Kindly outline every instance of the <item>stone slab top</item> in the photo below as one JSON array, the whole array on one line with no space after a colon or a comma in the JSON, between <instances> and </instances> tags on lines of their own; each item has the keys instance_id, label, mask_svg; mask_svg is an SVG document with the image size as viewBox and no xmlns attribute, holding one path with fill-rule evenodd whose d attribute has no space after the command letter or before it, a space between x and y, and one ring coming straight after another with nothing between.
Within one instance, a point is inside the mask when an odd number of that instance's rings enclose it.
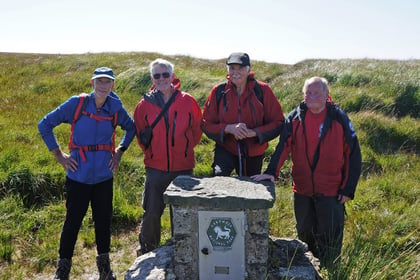
<instances>
[{"instance_id":1,"label":"stone slab top","mask_svg":"<svg viewBox=\"0 0 420 280\"><path fill-rule=\"evenodd\" d=\"M176 206L196 206L200 208L208 208L224 210L267 209L273 207L275 199L275 191L274 184L270 181L263 181L257 182L248 177L227 177L223 176L209 177L179 176L173 180L164 193L164 202Z\"/></svg>"}]
</instances>

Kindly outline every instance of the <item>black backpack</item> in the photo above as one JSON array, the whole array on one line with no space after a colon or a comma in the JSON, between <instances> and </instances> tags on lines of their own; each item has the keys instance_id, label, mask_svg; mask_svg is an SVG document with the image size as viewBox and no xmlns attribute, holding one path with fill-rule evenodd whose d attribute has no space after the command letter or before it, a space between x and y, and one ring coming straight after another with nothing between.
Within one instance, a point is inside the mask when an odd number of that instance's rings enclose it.
<instances>
[{"instance_id":1,"label":"black backpack","mask_svg":"<svg viewBox=\"0 0 420 280\"><path fill-rule=\"evenodd\" d=\"M220 84L219 84L217 88L216 95L217 108L217 112L219 112L219 104L222 97L223 97L223 105L225 108L226 104L226 95L224 89L227 83L225 82ZM255 82L254 91L259 101L264 105L264 99L263 101L264 95L263 97L263 92L258 82L258 81Z\"/></svg>"}]
</instances>

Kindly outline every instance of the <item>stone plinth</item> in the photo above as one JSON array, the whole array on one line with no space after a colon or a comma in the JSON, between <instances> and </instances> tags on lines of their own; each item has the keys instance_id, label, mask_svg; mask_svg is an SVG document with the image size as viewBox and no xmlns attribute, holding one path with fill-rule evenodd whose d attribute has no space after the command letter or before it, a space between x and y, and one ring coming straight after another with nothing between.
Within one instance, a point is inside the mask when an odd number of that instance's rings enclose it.
<instances>
[{"instance_id":1,"label":"stone plinth","mask_svg":"<svg viewBox=\"0 0 420 280\"><path fill-rule=\"evenodd\" d=\"M179 279L199 279L199 255L203 251L199 246L199 212L214 211L238 211L244 213L245 219L243 228L244 232L244 251L245 271L244 275L235 275L235 279L266 279L267 272L269 228L268 219L268 209L273 206L275 198L274 185L270 182L257 182L245 177L238 178L234 177L217 177L203 178L187 176L179 176L173 181L164 194L165 203L170 204L173 211L174 267L175 276ZM224 260L228 262L233 260Z\"/></svg>"}]
</instances>

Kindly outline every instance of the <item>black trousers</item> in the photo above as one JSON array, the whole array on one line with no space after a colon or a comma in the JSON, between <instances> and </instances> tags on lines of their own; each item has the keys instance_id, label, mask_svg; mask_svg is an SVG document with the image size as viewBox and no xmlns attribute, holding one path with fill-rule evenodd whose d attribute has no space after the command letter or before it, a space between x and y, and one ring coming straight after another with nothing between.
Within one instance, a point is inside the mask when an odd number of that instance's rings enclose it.
<instances>
[{"instance_id":1,"label":"black trousers","mask_svg":"<svg viewBox=\"0 0 420 280\"><path fill-rule=\"evenodd\" d=\"M240 167L242 168L242 176L249 176L256 175L261 173L263 159L263 155L259 156L251 157L247 156L242 150L241 162L241 166L239 161L239 157L231 153L221 146L216 144L214 153L213 172L213 176L230 176L234 168L236 172L240 176Z\"/></svg>"},{"instance_id":2,"label":"black trousers","mask_svg":"<svg viewBox=\"0 0 420 280\"><path fill-rule=\"evenodd\" d=\"M112 214L113 186L113 179L108 180L97 184L85 184L74 181L66 177L66 207L67 209L65 221L61 233L59 253L59 257L71 259L73 255L75 245L80 228L84 217L88 209L89 204L91 205L93 221L94 221L95 235L98 255L104 253L109 253L110 249L111 224Z\"/></svg>"},{"instance_id":3,"label":"black trousers","mask_svg":"<svg viewBox=\"0 0 420 280\"><path fill-rule=\"evenodd\" d=\"M344 204L340 204L336 197L323 196L311 197L294 193L294 209L296 221L296 226L299 239L308 244L309 249L315 256L319 258L322 264L327 264L334 260L340 255L341 251L343 237L344 223L344 212L345 214Z\"/></svg>"}]
</instances>

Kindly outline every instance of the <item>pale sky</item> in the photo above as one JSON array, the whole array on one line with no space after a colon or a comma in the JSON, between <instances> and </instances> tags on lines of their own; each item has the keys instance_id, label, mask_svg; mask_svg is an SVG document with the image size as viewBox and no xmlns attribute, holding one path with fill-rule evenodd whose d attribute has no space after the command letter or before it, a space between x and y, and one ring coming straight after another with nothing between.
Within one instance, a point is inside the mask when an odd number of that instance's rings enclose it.
<instances>
[{"instance_id":1,"label":"pale sky","mask_svg":"<svg viewBox=\"0 0 420 280\"><path fill-rule=\"evenodd\" d=\"M296 63L305 59L318 59L327 58L334 59L357 58L392 59L420 59L420 0L241 0L148 0L102 0L1 0L0 17L0 52L51 53L56 54L141 51L156 52L168 55L187 55L200 58L217 59L225 58L232 52L247 52L252 60L290 64Z\"/></svg>"}]
</instances>

